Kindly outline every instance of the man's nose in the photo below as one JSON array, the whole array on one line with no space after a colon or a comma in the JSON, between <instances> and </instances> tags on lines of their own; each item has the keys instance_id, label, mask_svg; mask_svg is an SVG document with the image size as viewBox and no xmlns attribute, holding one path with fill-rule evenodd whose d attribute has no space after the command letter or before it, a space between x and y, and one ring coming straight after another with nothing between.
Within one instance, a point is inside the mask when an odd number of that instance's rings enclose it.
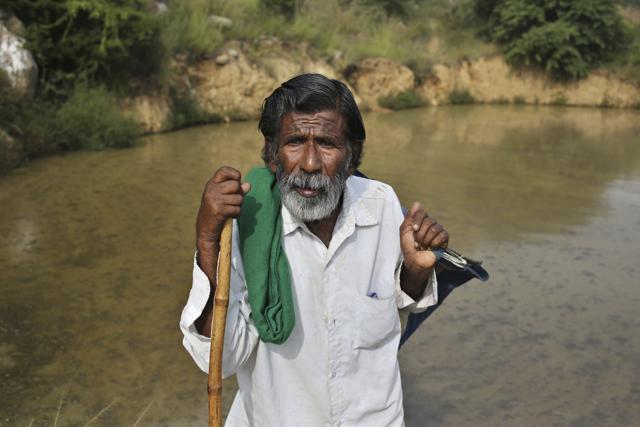
<instances>
[{"instance_id":1,"label":"man's nose","mask_svg":"<svg viewBox=\"0 0 640 427\"><path fill-rule=\"evenodd\" d=\"M312 141L305 143L305 146L302 161L300 166L302 170L308 173L318 173L321 169L321 163L320 154L318 151L316 144Z\"/></svg>"}]
</instances>

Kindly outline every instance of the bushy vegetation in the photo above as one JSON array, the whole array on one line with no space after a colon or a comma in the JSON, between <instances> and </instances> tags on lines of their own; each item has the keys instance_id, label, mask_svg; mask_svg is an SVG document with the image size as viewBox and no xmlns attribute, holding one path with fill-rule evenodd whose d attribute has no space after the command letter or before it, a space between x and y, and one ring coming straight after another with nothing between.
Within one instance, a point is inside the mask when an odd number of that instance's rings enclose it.
<instances>
[{"instance_id":1,"label":"bushy vegetation","mask_svg":"<svg viewBox=\"0 0 640 427\"><path fill-rule=\"evenodd\" d=\"M593 67L604 66L640 82L640 28L627 25L615 5L638 6L640 0L435 0L167 0L168 10L163 12L149 0L3 0L2 8L15 14L24 23L27 48L33 52L39 69L38 94L31 101L18 101L0 86L0 164L18 163L32 157L63 150L104 148L131 144L136 127L118 111L116 96L155 87L171 85L168 65L172 55L179 53L189 60L216 54L227 40L247 41L250 47L258 37L271 36L306 44L314 56L335 59L334 65L339 69L365 57L381 56L404 63L414 71L419 82L428 78L434 63L454 64L463 59L471 59L492 54L502 49L513 64L541 67L559 80L584 77ZM165 128L170 129L219 120L202 110L188 93L173 90L172 95L172 113ZM424 103L414 91L380 99L382 105L391 109L413 108ZM473 103L473 98L467 91L450 93L450 103ZM260 51L253 54L259 60Z\"/></svg>"},{"instance_id":2,"label":"bushy vegetation","mask_svg":"<svg viewBox=\"0 0 640 427\"><path fill-rule=\"evenodd\" d=\"M13 94L6 81L0 81L0 155L0 173L5 172L29 159L61 151L84 149L96 150L113 147L123 147L131 145L139 131L137 125L132 119L125 117L108 91L103 88L89 88L78 86L69 96L67 101L60 105L48 100L40 99L36 102L18 98Z\"/></svg>"},{"instance_id":3,"label":"bushy vegetation","mask_svg":"<svg viewBox=\"0 0 640 427\"><path fill-rule=\"evenodd\" d=\"M457 89L452 91L449 95L449 102L453 105L460 105L471 104L475 103L475 99L468 90L459 90Z\"/></svg>"},{"instance_id":4,"label":"bushy vegetation","mask_svg":"<svg viewBox=\"0 0 640 427\"><path fill-rule=\"evenodd\" d=\"M584 77L590 69L612 59L628 48L630 41L630 29L625 27L613 0L476 0L474 7L476 15L484 24L483 32L491 40L503 46L507 60L515 64L539 66L558 79L576 79Z\"/></svg>"},{"instance_id":5,"label":"bushy vegetation","mask_svg":"<svg viewBox=\"0 0 640 427\"><path fill-rule=\"evenodd\" d=\"M165 60L163 46L160 39L160 21L148 12L146 0L68 0L64 1L48 0L5 0L2 6L15 14L25 26L27 47L33 54L39 67L39 92L42 97L63 99L71 92L78 81L88 84L95 82L107 85L111 88L127 85L129 79L143 79L155 75Z\"/></svg>"},{"instance_id":6,"label":"bushy vegetation","mask_svg":"<svg viewBox=\"0 0 640 427\"><path fill-rule=\"evenodd\" d=\"M172 103L172 110L167 123L165 126L168 129L177 129L201 124L221 122L221 117L204 111L189 92L180 92L173 87L170 92Z\"/></svg>"},{"instance_id":7,"label":"bushy vegetation","mask_svg":"<svg viewBox=\"0 0 640 427\"><path fill-rule=\"evenodd\" d=\"M394 95L385 96L378 99L378 102L381 107L396 110L401 110L422 107L427 103L413 90L408 91L404 91Z\"/></svg>"}]
</instances>

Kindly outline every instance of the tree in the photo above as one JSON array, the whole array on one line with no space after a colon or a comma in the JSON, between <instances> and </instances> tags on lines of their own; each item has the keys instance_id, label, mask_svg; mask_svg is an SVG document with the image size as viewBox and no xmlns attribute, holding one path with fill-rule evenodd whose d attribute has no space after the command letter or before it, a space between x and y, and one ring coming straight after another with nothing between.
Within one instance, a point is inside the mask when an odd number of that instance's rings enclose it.
<instances>
[{"instance_id":1,"label":"tree","mask_svg":"<svg viewBox=\"0 0 640 427\"><path fill-rule=\"evenodd\" d=\"M52 97L63 97L78 80L116 85L131 78L146 78L160 67L164 55L160 39L160 25L156 18L148 12L146 0L7 0L7 6L26 26L27 46L33 53L40 70L40 93Z\"/></svg>"},{"instance_id":2,"label":"tree","mask_svg":"<svg viewBox=\"0 0 640 427\"><path fill-rule=\"evenodd\" d=\"M630 38L622 20L617 11L615 2L611 0L476 0L475 11L478 17L487 20L486 32L490 38L503 46L507 60L515 64L540 66L557 79L577 79L586 76L590 68L607 60L628 46Z\"/></svg>"}]
</instances>

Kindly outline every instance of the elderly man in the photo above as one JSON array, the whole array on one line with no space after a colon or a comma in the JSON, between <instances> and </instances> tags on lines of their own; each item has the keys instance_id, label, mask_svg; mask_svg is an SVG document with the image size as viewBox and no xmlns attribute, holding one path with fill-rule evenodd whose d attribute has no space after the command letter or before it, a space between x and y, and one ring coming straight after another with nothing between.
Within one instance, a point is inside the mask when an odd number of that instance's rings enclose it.
<instances>
[{"instance_id":1,"label":"elderly man","mask_svg":"<svg viewBox=\"0 0 640 427\"><path fill-rule=\"evenodd\" d=\"M224 343L223 376L237 374L239 389L227 419L227 426L323 426L328 425L403 426L402 390L397 354L401 330L399 311L420 312L437 303L438 295L434 267L436 258L429 249L447 246L449 234L415 202L406 217L391 186L353 175L361 161L365 131L359 110L349 89L342 83L313 73L293 78L274 91L264 102L259 128L264 136L263 158L267 167L251 172L243 184L240 172L230 167L220 167L206 184L197 218L197 237L192 289L180 322L185 347L202 370L207 372L219 236L225 219L234 216L231 292Z\"/></svg>"}]
</instances>

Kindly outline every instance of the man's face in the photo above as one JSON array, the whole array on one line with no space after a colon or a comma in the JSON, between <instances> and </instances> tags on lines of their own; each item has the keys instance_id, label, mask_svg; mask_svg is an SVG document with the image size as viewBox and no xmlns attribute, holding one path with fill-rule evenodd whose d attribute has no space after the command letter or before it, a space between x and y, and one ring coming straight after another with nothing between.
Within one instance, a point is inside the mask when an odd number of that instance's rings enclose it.
<instances>
[{"instance_id":1,"label":"man's face","mask_svg":"<svg viewBox=\"0 0 640 427\"><path fill-rule=\"evenodd\" d=\"M282 195L282 201L293 214L305 222L318 220L328 217L338 206L343 192L346 178L351 174L349 144L344 135L344 118L336 111L327 110L314 113L291 112L282 117L278 139L278 154L276 162L269 163L271 168L276 174Z\"/></svg>"}]
</instances>

